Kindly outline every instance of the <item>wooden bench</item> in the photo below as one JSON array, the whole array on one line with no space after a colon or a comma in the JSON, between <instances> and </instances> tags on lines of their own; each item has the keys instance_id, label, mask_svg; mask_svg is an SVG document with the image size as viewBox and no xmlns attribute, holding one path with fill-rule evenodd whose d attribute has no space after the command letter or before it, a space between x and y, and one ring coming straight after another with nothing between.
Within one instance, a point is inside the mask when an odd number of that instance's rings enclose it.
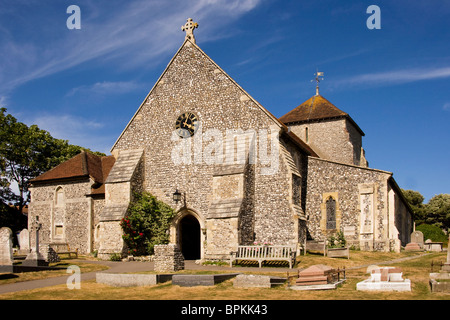
<instances>
[{"instance_id":1,"label":"wooden bench","mask_svg":"<svg viewBox=\"0 0 450 320\"><path fill-rule=\"evenodd\" d=\"M333 258L346 257L348 260L349 258L349 247L337 248L330 248L326 247L326 255L329 257Z\"/></svg>"},{"instance_id":2,"label":"wooden bench","mask_svg":"<svg viewBox=\"0 0 450 320\"><path fill-rule=\"evenodd\" d=\"M76 259L77 257L78 259L78 248L74 249L76 250L71 250L69 244L61 244L57 243L59 244L52 244L50 245L55 251L58 255L65 254L67 254L69 259L72 258L72 253Z\"/></svg>"},{"instance_id":3,"label":"wooden bench","mask_svg":"<svg viewBox=\"0 0 450 320\"><path fill-rule=\"evenodd\" d=\"M269 246L263 245L258 246L252 245L254 246L248 245L250 246L238 246L237 251L230 252L230 267L232 267L233 261L240 260L258 261L260 269L262 266L262 261L287 261L289 264L289 268L291 268L295 262L297 251L296 246L277 246L273 245Z\"/></svg>"},{"instance_id":4,"label":"wooden bench","mask_svg":"<svg viewBox=\"0 0 450 320\"><path fill-rule=\"evenodd\" d=\"M305 256L307 251L312 251L323 252L324 256L326 255L326 242L324 241L307 240L304 244L304 254Z\"/></svg>"}]
</instances>

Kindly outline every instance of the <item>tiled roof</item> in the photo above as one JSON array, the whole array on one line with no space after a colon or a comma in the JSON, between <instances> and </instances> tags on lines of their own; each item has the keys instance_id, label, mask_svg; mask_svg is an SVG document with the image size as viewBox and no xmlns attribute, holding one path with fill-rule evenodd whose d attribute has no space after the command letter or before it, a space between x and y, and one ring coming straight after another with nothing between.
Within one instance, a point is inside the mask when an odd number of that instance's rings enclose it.
<instances>
[{"instance_id":1,"label":"tiled roof","mask_svg":"<svg viewBox=\"0 0 450 320\"><path fill-rule=\"evenodd\" d=\"M98 156L89 152L82 151L81 153L55 167L32 180L31 183L36 183L53 182L59 180L64 180L86 177L91 177L95 182L92 189L92 194L100 194L104 193L104 183L115 161L114 156L103 156L105 157Z\"/></svg>"},{"instance_id":2,"label":"tiled roof","mask_svg":"<svg viewBox=\"0 0 450 320\"><path fill-rule=\"evenodd\" d=\"M338 118L347 118L364 137L364 133L349 115L335 106L321 95L317 95L312 97L297 107L286 114L279 118L280 121L287 125L295 123L299 123L319 121L327 119Z\"/></svg>"}]
</instances>

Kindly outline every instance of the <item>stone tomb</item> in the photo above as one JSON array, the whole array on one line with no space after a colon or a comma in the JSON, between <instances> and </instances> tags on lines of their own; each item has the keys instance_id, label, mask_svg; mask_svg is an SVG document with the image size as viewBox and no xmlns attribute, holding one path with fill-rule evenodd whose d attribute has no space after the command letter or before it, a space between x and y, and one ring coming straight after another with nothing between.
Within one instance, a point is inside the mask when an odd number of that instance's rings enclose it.
<instances>
[{"instance_id":1,"label":"stone tomb","mask_svg":"<svg viewBox=\"0 0 450 320\"><path fill-rule=\"evenodd\" d=\"M425 241L424 248L426 251L437 252L442 252L443 250L443 242L433 242L432 240L428 239Z\"/></svg>"},{"instance_id":2,"label":"stone tomb","mask_svg":"<svg viewBox=\"0 0 450 320\"><path fill-rule=\"evenodd\" d=\"M370 278L361 282L357 283L357 290L362 291L411 291L411 283L409 279L403 279L402 269L395 267L374 267L368 269L370 273Z\"/></svg>"},{"instance_id":3,"label":"stone tomb","mask_svg":"<svg viewBox=\"0 0 450 320\"><path fill-rule=\"evenodd\" d=\"M239 288L271 288L282 285L286 282L287 278L272 276L260 275L244 274L240 274L236 276L232 286Z\"/></svg>"},{"instance_id":4,"label":"stone tomb","mask_svg":"<svg viewBox=\"0 0 450 320\"><path fill-rule=\"evenodd\" d=\"M430 273L430 281L431 291L434 292L450 292L450 251L448 247L447 252L447 260L443 265L440 271L441 272L434 273ZM450 235L449 237L449 244L450 242Z\"/></svg>"},{"instance_id":5,"label":"stone tomb","mask_svg":"<svg viewBox=\"0 0 450 320\"><path fill-rule=\"evenodd\" d=\"M343 282L345 280L339 281L338 276L338 272L334 268L321 264L317 265L314 265L303 270L299 271L299 276L294 286L290 286L289 289L300 290L316 290L331 289L335 289L339 283Z\"/></svg>"}]
</instances>

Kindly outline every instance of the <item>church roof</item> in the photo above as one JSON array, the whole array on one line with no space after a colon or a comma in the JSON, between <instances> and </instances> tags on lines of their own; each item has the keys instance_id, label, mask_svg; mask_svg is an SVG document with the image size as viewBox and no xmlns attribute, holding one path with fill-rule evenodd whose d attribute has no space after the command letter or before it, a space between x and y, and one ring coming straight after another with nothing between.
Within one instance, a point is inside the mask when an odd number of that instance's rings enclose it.
<instances>
[{"instance_id":1,"label":"church roof","mask_svg":"<svg viewBox=\"0 0 450 320\"><path fill-rule=\"evenodd\" d=\"M348 119L359 132L362 136L366 135L364 133L351 117L346 113L335 106L321 95L316 95L301 104L297 107L279 118L280 121L287 125L297 123L315 122L318 121L334 119L339 118L344 118Z\"/></svg>"},{"instance_id":2,"label":"church roof","mask_svg":"<svg viewBox=\"0 0 450 320\"><path fill-rule=\"evenodd\" d=\"M91 177L95 182L92 190L92 194L99 194L104 193L104 183L115 161L114 156L98 156L89 152L82 151L81 153L64 162L30 181L32 183L53 182L59 180L66 180L86 177Z\"/></svg>"}]
</instances>

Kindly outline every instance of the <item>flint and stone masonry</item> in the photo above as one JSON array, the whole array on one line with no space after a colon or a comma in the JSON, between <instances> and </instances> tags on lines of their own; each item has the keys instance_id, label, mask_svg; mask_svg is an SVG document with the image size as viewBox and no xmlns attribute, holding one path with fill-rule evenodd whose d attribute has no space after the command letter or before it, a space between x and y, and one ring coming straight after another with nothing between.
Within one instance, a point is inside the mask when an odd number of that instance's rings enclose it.
<instances>
[{"instance_id":1,"label":"flint and stone masonry","mask_svg":"<svg viewBox=\"0 0 450 320\"><path fill-rule=\"evenodd\" d=\"M32 200L29 207L29 226L38 215L42 224L41 241L48 244L66 244L82 253L98 252L100 258L108 259L113 254L127 255L120 225L135 192L147 191L174 208L177 213L169 227L170 243L178 248L185 259L228 259L230 251L235 251L238 245L250 245L254 242L301 246L307 237L320 240L337 231L343 231L351 244L365 250L397 250L408 242L412 229L411 212L390 172L369 168L362 147L363 132L350 117L321 96L315 96L278 120L244 90L197 45L193 33L185 40L112 147L112 156L100 157L86 153L80 154L32 181ZM176 129L183 125L192 132L184 138L178 135ZM175 202L172 196L177 189L182 195L181 201ZM188 123L188 118L195 118L197 122Z\"/></svg>"}]
</instances>

